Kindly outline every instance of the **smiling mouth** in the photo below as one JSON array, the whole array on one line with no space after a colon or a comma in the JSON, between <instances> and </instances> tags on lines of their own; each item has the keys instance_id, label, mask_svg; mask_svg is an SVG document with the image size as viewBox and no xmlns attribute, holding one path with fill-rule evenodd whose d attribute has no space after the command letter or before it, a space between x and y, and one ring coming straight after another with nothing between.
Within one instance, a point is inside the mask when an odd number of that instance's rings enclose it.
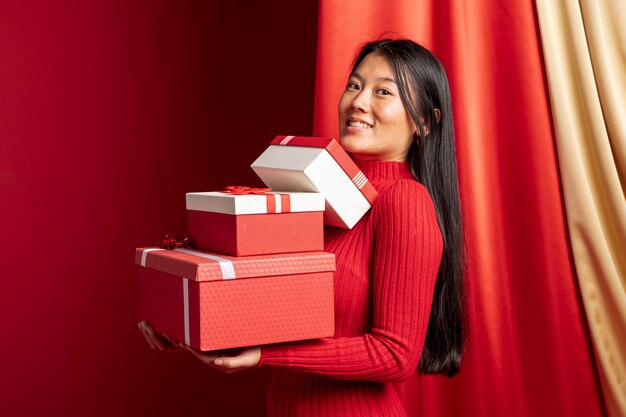
<instances>
[{"instance_id":1,"label":"smiling mouth","mask_svg":"<svg viewBox=\"0 0 626 417\"><path fill-rule=\"evenodd\" d=\"M348 120L346 123L347 126L365 128L371 128L372 126L366 123L358 121L354 121Z\"/></svg>"}]
</instances>

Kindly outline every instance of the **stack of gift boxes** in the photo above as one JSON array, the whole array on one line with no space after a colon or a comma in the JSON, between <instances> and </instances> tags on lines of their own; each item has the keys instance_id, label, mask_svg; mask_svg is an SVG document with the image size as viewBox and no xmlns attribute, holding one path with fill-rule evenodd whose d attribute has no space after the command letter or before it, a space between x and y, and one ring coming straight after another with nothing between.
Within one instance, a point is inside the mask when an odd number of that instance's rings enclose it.
<instances>
[{"instance_id":1,"label":"stack of gift boxes","mask_svg":"<svg viewBox=\"0 0 626 417\"><path fill-rule=\"evenodd\" d=\"M335 139L286 136L277 136L251 167L269 188L230 187L220 192L188 193L186 197L189 232L193 248L137 248L135 261L139 266L140 316L158 331L203 351L267 344L332 336L334 331L333 272L335 268L334 254L324 252L323 224L351 229L369 209L378 194Z\"/></svg>"}]
</instances>

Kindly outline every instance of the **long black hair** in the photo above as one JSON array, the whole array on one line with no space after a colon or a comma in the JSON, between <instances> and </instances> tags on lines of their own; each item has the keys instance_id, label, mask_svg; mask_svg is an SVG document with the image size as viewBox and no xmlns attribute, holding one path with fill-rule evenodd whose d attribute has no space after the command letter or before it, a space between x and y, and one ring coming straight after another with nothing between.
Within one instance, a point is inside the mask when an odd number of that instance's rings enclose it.
<instances>
[{"instance_id":1,"label":"long black hair","mask_svg":"<svg viewBox=\"0 0 626 417\"><path fill-rule=\"evenodd\" d=\"M445 71L439 60L424 47L408 39L384 39L364 44L358 52L352 68L353 74L366 55L375 53L385 57L392 68L402 103L418 129L414 137L407 156L414 177L427 188L434 202L438 223L443 236L444 247L437 278L424 348L419 363L419 371L423 373L442 373L451 376L459 372L464 341L464 305L465 297L464 274L465 264L460 201L458 182L450 88Z\"/></svg>"}]
</instances>

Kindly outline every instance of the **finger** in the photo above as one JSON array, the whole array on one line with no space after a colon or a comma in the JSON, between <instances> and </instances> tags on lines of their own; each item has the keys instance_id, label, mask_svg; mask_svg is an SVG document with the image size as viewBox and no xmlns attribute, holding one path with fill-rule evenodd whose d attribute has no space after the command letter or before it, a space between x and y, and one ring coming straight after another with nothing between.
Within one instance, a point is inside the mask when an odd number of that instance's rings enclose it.
<instances>
[{"instance_id":1,"label":"finger","mask_svg":"<svg viewBox=\"0 0 626 417\"><path fill-rule=\"evenodd\" d=\"M156 349L156 347L150 337L146 330L146 327L144 322L141 322L137 324L141 332L152 350Z\"/></svg>"},{"instance_id":2,"label":"finger","mask_svg":"<svg viewBox=\"0 0 626 417\"><path fill-rule=\"evenodd\" d=\"M230 357L219 357L214 360L213 364L221 368L227 369L234 369L248 367L250 366L250 359L243 355L242 356Z\"/></svg>"},{"instance_id":3,"label":"finger","mask_svg":"<svg viewBox=\"0 0 626 417\"><path fill-rule=\"evenodd\" d=\"M255 367L258 363L260 359L261 353L261 349L257 347L247 349L237 355L233 356L228 356L220 355L214 363L217 366L219 366L225 369L229 369L246 368Z\"/></svg>"},{"instance_id":4,"label":"finger","mask_svg":"<svg viewBox=\"0 0 626 417\"><path fill-rule=\"evenodd\" d=\"M148 323L148 325L152 330L153 335L156 342L157 342L162 346L164 350L169 351L178 351L177 347L180 347L180 342L177 340L165 334L155 331Z\"/></svg>"},{"instance_id":5,"label":"finger","mask_svg":"<svg viewBox=\"0 0 626 417\"><path fill-rule=\"evenodd\" d=\"M205 364L211 366L215 360L217 356L212 354L199 351L185 344L185 348Z\"/></svg>"},{"instance_id":6,"label":"finger","mask_svg":"<svg viewBox=\"0 0 626 417\"><path fill-rule=\"evenodd\" d=\"M159 337L160 335L160 340L164 348L167 352L176 353L182 352L181 351L180 346L180 342L164 334L158 334Z\"/></svg>"},{"instance_id":7,"label":"finger","mask_svg":"<svg viewBox=\"0 0 626 417\"><path fill-rule=\"evenodd\" d=\"M161 351L165 349L152 327L148 325L147 327L146 325L146 330L152 341L157 348Z\"/></svg>"},{"instance_id":8,"label":"finger","mask_svg":"<svg viewBox=\"0 0 626 417\"><path fill-rule=\"evenodd\" d=\"M144 327L143 333L148 343L153 350L157 350L158 349L153 339L150 335L147 330L148 329Z\"/></svg>"}]
</instances>

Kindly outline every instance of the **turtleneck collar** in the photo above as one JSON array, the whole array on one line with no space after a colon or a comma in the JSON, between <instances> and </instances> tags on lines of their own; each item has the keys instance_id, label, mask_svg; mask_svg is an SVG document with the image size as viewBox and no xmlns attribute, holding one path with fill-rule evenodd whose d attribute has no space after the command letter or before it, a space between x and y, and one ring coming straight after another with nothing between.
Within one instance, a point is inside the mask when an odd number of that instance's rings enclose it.
<instances>
[{"instance_id":1,"label":"turtleneck collar","mask_svg":"<svg viewBox=\"0 0 626 417\"><path fill-rule=\"evenodd\" d=\"M367 178L373 183L384 182L384 181L404 179L415 179L410 170L408 162L380 161L367 161L354 159L353 160Z\"/></svg>"}]
</instances>

